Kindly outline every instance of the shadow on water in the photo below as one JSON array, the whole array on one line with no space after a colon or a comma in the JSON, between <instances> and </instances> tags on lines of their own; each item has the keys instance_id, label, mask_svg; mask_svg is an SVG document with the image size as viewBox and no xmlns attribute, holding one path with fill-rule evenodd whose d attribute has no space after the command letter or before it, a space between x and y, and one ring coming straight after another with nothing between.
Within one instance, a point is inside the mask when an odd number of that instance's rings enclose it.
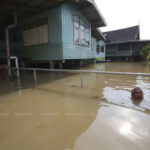
<instances>
[{"instance_id":1,"label":"shadow on water","mask_svg":"<svg viewBox=\"0 0 150 150\"><path fill-rule=\"evenodd\" d=\"M35 88L36 86L41 84L53 82L53 81L69 77L74 75L78 75L78 73L70 73L52 72L47 72L37 71L37 82L34 81L34 76L33 71L20 71L20 77L19 81L16 77L14 77L8 81L0 78L0 95L2 95L10 93L14 91L26 89L31 88ZM72 69L77 70L81 69L81 68L78 63L75 63L73 67L72 63L71 65L68 65L68 64L64 66L66 69ZM47 64L36 64L35 66L33 65L30 66L30 65L27 67L33 67L37 68L39 67L48 69L46 68L48 68ZM84 68L87 68L91 65L87 63L88 64L84 64ZM14 73L16 74L15 70ZM2 71L1 69L0 72Z\"/></svg>"},{"instance_id":2,"label":"shadow on water","mask_svg":"<svg viewBox=\"0 0 150 150\"><path fill-rule=\"evenodd\" d=\"M0 129L0 138L1 140L0 149L5 149L9 150L13 149L20 150L18 149L27 150L25 149L34 150L48 149L57 150L61 150L72 149L76 140L81 134L85 132L96 118L97 111L100 107L97 100L94 100L87 96L79 94L75 94L74 87L70 88L69 86L65 84L63 86L63 82L70 81L65 78L58 81L38 85L34 88L21 91L23 92L19 95L17 91L10 94L2 96L2 99L0 107L0 120L1 124ZM61 81L61 86L59 85ZM72 79L72 76L69 77Z\"/></svg>"},{"instance_id":3,"label":"shadow on water","mask_svg":"<svg viewBox=\"0 0 150 150\"><path fill-rule=\"evenodd\" d=\"M34 76L32 71L20 71L20 78L19 80L15 77L7 81L8 80L0 80L0 95L8 94L14 91L27 89L30 88L35 88L36 86L41 84L53 82L53 81L69 77L70 76L75 75L75 72L74 74L70 73L53 72L43 72L37 71L37 79L36 83L34 80Z\"/></svg>"}]
</instances>

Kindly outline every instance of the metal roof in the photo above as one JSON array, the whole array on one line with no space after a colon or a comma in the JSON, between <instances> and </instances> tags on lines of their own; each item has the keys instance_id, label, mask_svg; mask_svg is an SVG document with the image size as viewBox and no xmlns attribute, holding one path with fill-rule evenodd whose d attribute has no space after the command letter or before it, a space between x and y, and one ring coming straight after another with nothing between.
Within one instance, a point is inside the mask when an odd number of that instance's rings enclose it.
<instances>
[{"instance_id":1,"label":"metal roof","mask_svg":"<svg viewBox=\"0 0 150 150\"><path fill-rule=\"evenodd\" d=\"M91 22L92 24L92 26L97 27L105 26L106 24L106 23L102 15L93 0L0 0L0 20L12 20L13 18L13 13L14 9L18 9L17 10L18 19L23 19L31 16L42 12L47 10L51 8L53 8L66 2L72 2L76 4L79 8Z\"/></svg>"}]
</instances>

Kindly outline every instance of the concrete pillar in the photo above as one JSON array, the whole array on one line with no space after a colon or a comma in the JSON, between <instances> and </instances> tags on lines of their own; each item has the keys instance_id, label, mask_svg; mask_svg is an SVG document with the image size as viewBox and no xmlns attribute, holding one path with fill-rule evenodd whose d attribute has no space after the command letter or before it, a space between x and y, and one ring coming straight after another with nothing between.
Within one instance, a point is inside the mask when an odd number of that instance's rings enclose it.
<instances>
[{"instance_id":1,"label":"concrete pillar","mask_svg":"<svg viewBox=\"0 0 150 150\"><path fill-rule=\"evenodd\" d=\"M84 63L84 61L82 60L80 60L80 67L83 67Z\"/></svg>"},{"instance_id":2,"label":"concrete pillar","mask_svg":"<svg viewBox=\"0 0 150 150\"><path fill-rule=\"evenodd\" d=\"M61 62L59 62L59 69L63 69L63 63Z\"/></svg>"},{"instance_id":3,"label":"concrete pillar","mask_svg":"<svg viewBox=\"0 0 150 150\"><path fill-rule=\"evenodd\" d=\"M126 61L128 61L128 57L127 56Z\"/></svg>"},{"instance_id":4,"label":"concrete pillar","mask_svg":"<svg viewBox=\"0 0 150 150\"><path fill-rule=\"evenodd\" d=\"M54 69L54 61L52 60L50 60L49 65L50 63L50 68L53 69Z\"/></svg>"},{"instance_id":5,"label":"concrete pillar","mask_svg":"<svg viewBox=\"0 0 150 150\"><path fill-rule=\"evenodd\" d=\"M71 62L72 68L74 66L74 62L72 60Z\"/></svg>"}]
</instances>

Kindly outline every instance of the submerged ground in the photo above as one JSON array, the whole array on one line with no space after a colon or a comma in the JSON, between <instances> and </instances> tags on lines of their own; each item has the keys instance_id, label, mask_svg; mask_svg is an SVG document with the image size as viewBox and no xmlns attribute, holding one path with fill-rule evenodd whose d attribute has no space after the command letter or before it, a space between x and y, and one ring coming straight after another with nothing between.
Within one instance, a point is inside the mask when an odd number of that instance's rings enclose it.
<instances>
[{"instance_id":1,"label":"submerged ground","mask_svg":"<svg viewBox=\"0 0 150 150\"><path fill-rule=\"evenodd\" d=\"M81 88L80 78L80 74L56 73L47 73L39 72L37 77L38 81L37 85L34 84L33 79L33 72L21 72L21 85L17 85L17 81L13 80L9 82L3 81L0 82L0 123L1 121L0 130L0 149L7 150L42 150L40 149L49 150L92 150L90 149L99 150L127 150L148 150L150 146L149 140L150 136L150 76L113 75L85 74L84 73L83 88ZM98 64L83 68L80 69L84 70L114 71L127 72L139 72L150 73L149 67L147 67L141 63L109 63L105 64ZM136 85L142 88L144 92L144 99L139 106L136 106L132 103L130 95L131 91Z\"/></svg>"}]
</instances>

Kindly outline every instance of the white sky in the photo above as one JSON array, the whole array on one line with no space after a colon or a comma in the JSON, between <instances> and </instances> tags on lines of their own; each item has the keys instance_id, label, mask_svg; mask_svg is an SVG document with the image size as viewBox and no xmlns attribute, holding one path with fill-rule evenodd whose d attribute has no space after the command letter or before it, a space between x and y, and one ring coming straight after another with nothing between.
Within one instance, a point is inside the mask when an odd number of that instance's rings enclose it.
<instances>
[{"instance_id":1,"label":"white sky","mask_svg":"<svg viewBox=\"0 0 150 150\"><path fill-rule=\"evenodd\" d=\"M101 31L109 31L124 28L140 24L140 33L141 39L150 39L150 0L95 0L95 1L99 8L101 12L107 23L107 26L102 28L101 27Z\"/></svg>"}]
</instances>

